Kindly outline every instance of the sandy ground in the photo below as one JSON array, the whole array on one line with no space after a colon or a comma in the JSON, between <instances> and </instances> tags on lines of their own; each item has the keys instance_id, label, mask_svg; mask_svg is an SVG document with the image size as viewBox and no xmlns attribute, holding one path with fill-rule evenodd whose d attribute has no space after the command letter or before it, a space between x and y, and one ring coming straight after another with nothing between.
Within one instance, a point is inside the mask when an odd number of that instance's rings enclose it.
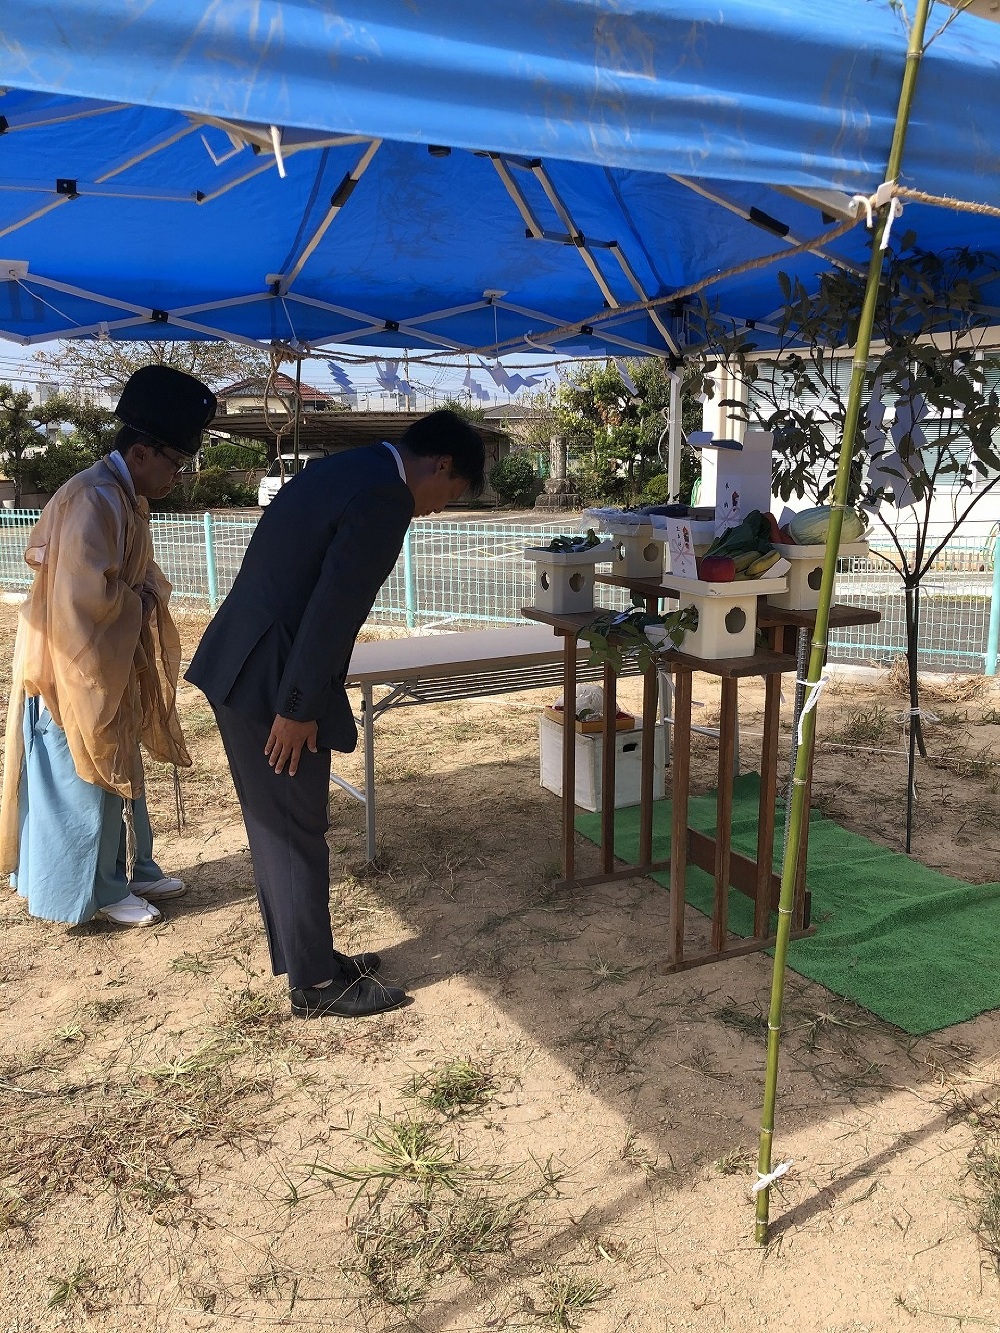
<instances>
[{"instance_id":1,"label":"sandy ground","mask_svg":"<svg viewBox=\"0 0 1000 1333\"><path fill-rule=\"evenodd\" d=\"M558 889L558 801L538 786L537 693L389 713L377 738L382 817L379 868L364 871L362 810L340 791L331 797L331 903L341 948L378 948L386 975L405 980L416 1002L396 1014L358 1022L295 1022L266 962L243 827L210 713L198 692L184 688L181 710L196 762L184 779L187 826L177 833L168 773L149 775L160 862L191 885L157 929L65 928L31 920L14 893L2 898L0 1046L0 1330L149 1330L482 1330L580 1327L598 1333L780 1329L816 1333L1000 1327L1000 1292L991 1247L1000 1243L998 1104L1000 1015L994 1013L928 1038L913 1039L809 982L790 976L775 1155L796 1165L773 1191L771 1244L754 1245L752 1202L770 960L761 954L680 975L663 975L666 893L642 878L570 896ZM975 681L941 690L929 743L936 763L921 768L915 857L974 881L1000 880L1000 698ZM890 684L838 682L822 698L814 800L827 815L899 849L905 804L900 699ZM762 694L752 683L740 693L745 764L751 759ZM716 760L714 740L696 738L693 789L708 790ZM697 721L718 715L712 681L696 677ZM0 657L8 662L14 616L0 609ZM202 624L181 621L189 655ZM339 766L355 782L361 770L355 755Z\"/></svg>"}]
</instances>

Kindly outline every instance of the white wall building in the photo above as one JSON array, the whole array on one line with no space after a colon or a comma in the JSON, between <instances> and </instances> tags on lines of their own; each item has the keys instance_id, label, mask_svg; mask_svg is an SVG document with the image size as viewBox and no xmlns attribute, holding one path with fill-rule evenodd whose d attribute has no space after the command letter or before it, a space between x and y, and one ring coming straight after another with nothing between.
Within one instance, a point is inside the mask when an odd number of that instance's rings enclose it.
<instances>
[{"instance_id":1,"label":"white wall building","mask_svg":"<svg viewBox=\"0 0 1000 1333\"><path fill-rule=\"evenodd\" d=\"M972 476L967 482L960 477L939 479L931 499L931 534L951 529L974 501L970 516L964 521L957 536L984 537L1000 523L1000 484L988 489L996 474L992 473L985 477ZM747 400L747 385L721 368L714 373L715 397L704 405L704 427L716 439L743 439L744 426L731 417L732 409L723 408L718 404L727 399ZM889 504L882 506L881 518L902 538L915 527L915 513L922 513L922 508L903 507L897 510ZM849 353L835 362L834 379L845 402L851 377L852 363ZM799 406L833 409L834 403L818 397L799 399ZM933 448L935 421L932 413L920 425L928 441L927 448ZM888 436L894 419L895 407L891 400L887 400L883 429ZM1000 361L994 360L990 373L995 391L1000 392ZM807 508L814 502L807 496L800 500L793 497L788 506L796 510ZM785 502L774 496L772 507L775 513L779 513ZM835 446L834 427L825 432ZM1000 451L1000 431L995 442ZM773 409L768 406L763 409L765 414ZM705 496L703 503L712 502Z\"/></svg>"}]
</instances>

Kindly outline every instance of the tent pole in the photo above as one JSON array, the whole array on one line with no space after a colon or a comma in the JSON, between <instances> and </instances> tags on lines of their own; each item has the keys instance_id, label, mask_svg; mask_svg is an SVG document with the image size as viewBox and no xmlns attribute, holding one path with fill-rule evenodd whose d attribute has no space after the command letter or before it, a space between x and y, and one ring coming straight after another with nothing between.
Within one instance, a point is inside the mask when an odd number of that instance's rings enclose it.
<instances>
[{"instance_id":1,"label":"tent pole","mask_svg":"<svg viewBox=\"0 0 1000 1333\"><path fill-rule=\"evenodd\" d=\"M293 437L294 471L298 476L299 468L301 411L301 371L302 359L300 355L296 362L295 391L296 395L295 400L294 430Z\"/></svg>"},{"instance_id":2,"label":"tent pole","mask_svg":"<svg viewBox=\"0 0 1000 1333\"><path fill-rule=\"evenodd\" d=\"M681 379L679 372L671 371L670 378L668 451L668 491L671 501L678 501L680 497L681 474L682 430Z\"/></svg>"},{"instance_id":3,"label":"tent pole","mask_svg":"<svg viewBox=\"0 0 1000 1333\"><path fill-rule=\"evenodd\" d=\"M768 1021L767 1065L759 1144L755 1239L760 1245L768 1241L770 1182L785 970L791 929L796 872L802 833L808 815L806 796L815 734L816 710L813 706L802 714L792 786L790 829L784 852ZM825 659L828 622L862 394L867 367L884 254L881 246L894 201L890 200L877 210L864 298L854 352L852 375L837 470L820 594L806 680L807 704L818 688ZM898 180L916 80L922 54L930 0L918 0L910 31L904 71L885 180Z\"/></svg>"}]
</instances>

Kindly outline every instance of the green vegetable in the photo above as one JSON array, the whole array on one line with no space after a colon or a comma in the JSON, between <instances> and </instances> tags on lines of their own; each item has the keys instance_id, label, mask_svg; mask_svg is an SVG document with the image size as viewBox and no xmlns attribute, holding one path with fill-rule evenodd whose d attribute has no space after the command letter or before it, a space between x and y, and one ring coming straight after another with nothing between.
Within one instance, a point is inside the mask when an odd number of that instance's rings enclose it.
<instances>
[{"instance_id":1,"label":"green vegetable","mask_svg":"<svg viewBox=\"0 0 1000 1333\"><path fill-rule=\"evenodd\" d=\"M799 512L788 523L788 530L795 543L802 545L821 545L826 543L832 511L827 505ZM861 517L857 512L848 509L844 512L841 539L843 543L858 541L864 536L865 526Z\"/></svg>"},{"instance_id":2,"label":"green vegetable","mask_svg":"<svg viewBox=\"0 0 1000 1333\"><path fill-rule=\"evenodd\" d=\"M738 526L728 529L715 539L705 554L705 558L715 556L725 556L731 558L752 551L762 554L770 548L771 540L771 531L768 517L753 509Z\"/></svg>"},{"instance_id":3,"label":"green vegetable","mask_svg":"<svg viewBox=\"0 0 1000 1333\"><path fill-rule=\"evenodd\" d=\"M554 552L564 553L573 552L582 552L600 544L600 539L594 529L590 527L585 535L561 535L554 537L545 549Z\"/></svg>"}]
</instances>

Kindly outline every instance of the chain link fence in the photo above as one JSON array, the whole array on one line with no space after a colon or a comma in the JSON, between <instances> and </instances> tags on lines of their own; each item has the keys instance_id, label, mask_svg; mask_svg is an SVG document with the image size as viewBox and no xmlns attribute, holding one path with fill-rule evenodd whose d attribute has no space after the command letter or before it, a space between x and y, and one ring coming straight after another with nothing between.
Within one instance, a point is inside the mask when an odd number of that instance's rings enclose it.
<instances>
[{"instance_id":1,"label":"chain link fence","mask_svg":"<svg viewBox=\"0 0 1000 1333\"><path fill-rule=\"evenodd\" d=\"M411 525L401 557L379 595L370 617L373 622L427 630L522 623L520 608L532 602L534 569L522 556L525 545L544 545L561 530L555 522L527 522L417 520ZM920 605L921 669L996 672L1000 596L999 537L995 526L972 528L951 540L921 584ZM231 587L258 519L254 515L207 513L203 515L154 515L152 529L156 558L173 585L175 600L215 608ZM873 535L870 558L844 560L835 595L839 602L875 607L883 615L879 625L836 631L830 639L830 660L885 665L905 650L905 599L900 577L877 553L891 554L890 542ZM22 555L37 512L0 510L0 585L7 592L26 592L32 578ZM619 609L629 604L626 591L604 586L599 593L600 604Z\"/></svg>"},{"instance_id":2,"label":"chain link fence","mask_svg":"<svg viewBox=\"0 0 1000 1333\"><path fill-rule=\"evenodd\" d=\"M997 618L993 611L1000 600L1000 589L995 588L1000 540L995 531L986 530L953 538L921 581L918 604L920 649L919 666L925 670L983 670L995 675L997 656ZM899 564L899 552L873 535L870 558L844 560L845 569L838 575L836 594L837 602L874 608L883 616L879 624L834 631L829 635L831 660L886 665L906 649L906 613L905 592L899 575L887 560Z\"/></svg>"}]
</instances>

